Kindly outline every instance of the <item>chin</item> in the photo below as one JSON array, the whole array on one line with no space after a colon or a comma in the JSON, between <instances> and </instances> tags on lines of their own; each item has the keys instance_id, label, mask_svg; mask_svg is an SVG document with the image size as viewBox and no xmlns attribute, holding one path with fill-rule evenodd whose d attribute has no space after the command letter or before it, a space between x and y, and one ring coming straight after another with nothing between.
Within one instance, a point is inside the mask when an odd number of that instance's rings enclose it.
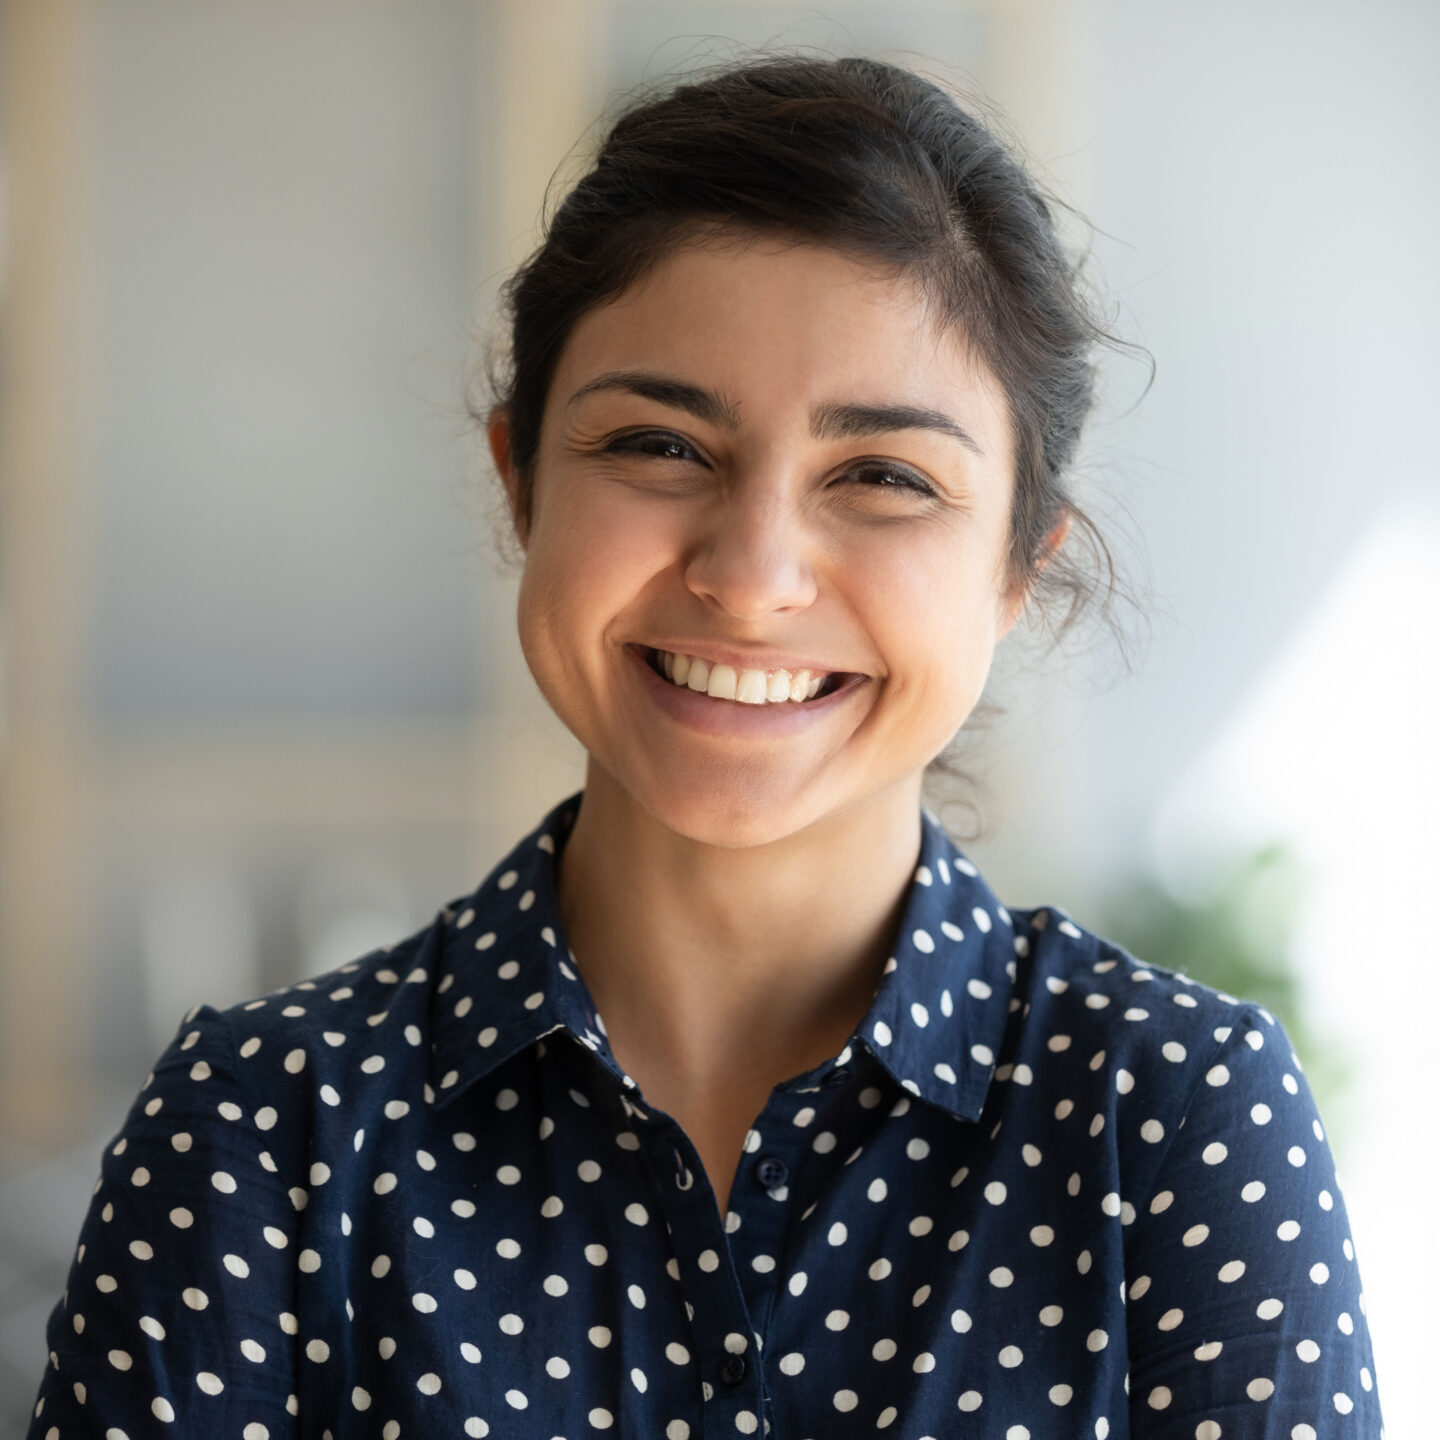
<instances>
[{"instance_id":1,"label":"chin","mask_svg":"<svg viewBox=\"0 0 1440 1440\"><path fill-rule=\"evenodd\" d=\"M723 849L750 849L782 841L829 812L838 796L832 784L823 787L823 795L805 798L788 776L760 777L740 766L731 780L716 774L701 788L681 777L672 786L652 777L638 786L626 786L637 802L661 825L695 842Z\"/></svg>"}]
</instances>

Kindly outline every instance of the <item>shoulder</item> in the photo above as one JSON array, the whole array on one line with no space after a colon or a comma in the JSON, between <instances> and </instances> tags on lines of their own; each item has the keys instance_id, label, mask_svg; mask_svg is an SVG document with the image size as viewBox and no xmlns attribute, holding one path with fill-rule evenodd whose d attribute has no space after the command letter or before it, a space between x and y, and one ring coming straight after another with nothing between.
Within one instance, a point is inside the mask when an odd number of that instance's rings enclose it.
<instances>
[{"instance_id":1,"label":"shoulder","mask_svg":"<svg viewBox=\"0 0 1440 1440\"><path fill-rule=\"evenodd\" d=\"M219 1120L259 1133L282 1172L300 1166L319 1136L363 1127L372 1098L393 1105L397 1092L429 1099L432 1016L442 933L449 918L448 908L420 931L320 975L308 977L259 997L224 1007L200 1004L186 1014L139 1092L131 1118L183 1110L200 1124Z\"/></svg>"},{"instance_id":2,"label":"shoulder","mask_svg":"<svg viewBox=\"0 0 1440 1440\"><path fill-rule=\"evenodd\" d=\"M1300 1064L1282 1024L1262 1005L1226 993L1146 957L1137 957L1120 945L1079 924L1059 906L1011 911L1016 939L1017 965L1015 996L1020 1001L1017 1044L1032 1067L1043 1066L1068 1079L1086 1071L1114 1095L1144 1097L1157 1111L1147 1136L1170 1128L1205 1090L1268 1091L1277 1085L1296 1094Z\"/></svg>"},{"instance_id":3,"label":"shoulder","mask_svg":"<svg viewBox=\"0 0 1440 1440\"><path fill-rule=\"evenodd\" d=\"M222 1008L200 1007L211 1027L229 1034L242 1061L292 1053L297 1047L307 1054L346 1050L356 1045L389 1046L404 1042L404 1025L415 1024L428 1029L433 975L439 955L439 929L446 911L412 935L316 976L304 978L259 997Z\"/></svg>"},{"instance_id":4,"label":"shoulder","mask_svg":"<svg viewBox=\"0 0 1440 1440\"><path fill-rule=\"evenodd\" d=\"M1181 1063L1194 1051L1224 1044L1236 1027L1278 1029L1276 1018L1260 1004L1224 992L1160 963L1161 957L1137 957L1120 944L1082 926L1057 905L1011 911L1020 968L1016 990L1032 1024L1042 1027L1065 1026L1071 1031L1106 1039L1127 1051L1157 1045L1172 1063Z\"/></svg>"}]
</instances>

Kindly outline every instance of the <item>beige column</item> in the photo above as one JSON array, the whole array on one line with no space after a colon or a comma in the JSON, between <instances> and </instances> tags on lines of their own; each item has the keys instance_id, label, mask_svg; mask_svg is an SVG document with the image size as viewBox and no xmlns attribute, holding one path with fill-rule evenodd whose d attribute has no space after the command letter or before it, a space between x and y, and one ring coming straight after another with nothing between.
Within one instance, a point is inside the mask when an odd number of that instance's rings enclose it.
<instances>
[{"instance_id":1,"label":"beige column","mask_svg":"<svg viewBox=\"0 0 1440 1440\"><path fill-rule=\"evenodd\" d=\"M6 183L0 370L0 634L4 643L0 679L0 1123L0 1135L49 1150L85 1133L88 1092L84 1047L89 1022L83 966L88 958L91 893L86 812L93 794L87 727L77 704L87 509L83 503L88 406L85 336L89 332L85 201L90 142L85 109L90 93L90 0L5 0L0 58L0 123Z\"/></svg>"},{"instance_id":2,"label":"beige column","mask_svg":"<svg viewBox=\"0 0 1440 1440\"><path fill-rule=\"evenodd\" d=\"M611 9L603 0L481 0L477 97L480 171L474 188L478 322L492 328L497 286L540 239L538 220L548 185L558 168L552 207L584 161L586 136L605 101L603 63ZM519 646L515 622L518 573L485 575L478 594L491 656L489 682L496 699L493 710L477 718L474 740L481 753L474 771L483 790L478 796L477 863L488 868L547 808L583 782L583 751L552 713L534 684ZM477 434L476 485L496 486L482 435ZM479 551L489 555L488 536Z\"/></svg>"}]
</instances>

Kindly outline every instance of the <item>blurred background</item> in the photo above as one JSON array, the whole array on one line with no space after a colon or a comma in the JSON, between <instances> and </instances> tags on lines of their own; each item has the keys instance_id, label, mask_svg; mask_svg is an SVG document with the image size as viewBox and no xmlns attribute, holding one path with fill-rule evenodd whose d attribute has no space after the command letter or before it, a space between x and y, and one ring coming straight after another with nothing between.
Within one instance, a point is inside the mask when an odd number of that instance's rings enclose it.
<instances>
[{"instance_id":1,"label":"blurred background","mask_svg":"<svg viewBox=\"0 0 1440 1440\"><path fill-rule=\"evenodd\" d=\"M1435 450L1440 10L1431 0L836 0L810 7L746 0L0 0L0 1437L21 1434L100 1153L187 1007L242 1000L409 934L468 888L583 777L582 754L534 690L514 636L514 587L490 545L491 476L463 405L501 277L531 246L546 184L616 91L759 43L888 56L985 95L1042 178L1098 225L1092 249L1123 334L1154 352L1155 386L1136 361L1113 362L1080 491L1145 605L1131 671L1105 636L1041 666L1021 649L998 658L990 694L1006 711L971 752L986 829L937 791L932 801L1008 905L1054 903L1141 956L1270 1005L1291 1029L1326 1113L1355 1232L1390 1434L1433 1433L1436 1235L1434 878L1440 868L1440 488Z\"/></svg>"}]
</instances>

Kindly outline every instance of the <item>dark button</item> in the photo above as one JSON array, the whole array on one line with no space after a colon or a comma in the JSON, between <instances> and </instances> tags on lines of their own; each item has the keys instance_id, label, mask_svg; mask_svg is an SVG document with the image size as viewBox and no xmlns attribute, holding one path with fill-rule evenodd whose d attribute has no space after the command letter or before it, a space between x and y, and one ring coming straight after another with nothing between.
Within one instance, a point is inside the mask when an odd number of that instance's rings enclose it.
<instances>
[{"instance_id":1,"label":"dark button","mask_svg":"<svg viewBox=\"0 0 1440 1440\"><path fill-rule=\"evenodd\" d=\"M835 1067L824 1075L822 1083L826 1086L832 1088L845 1083L849 1074L848 1070L842 1067Z\"/></svg>"},{"instance_id":2,"label":"dark button","mask_svg":"<svg viewBox=\"0 0 1440 1440\"><path fill-rule=\"evenodd\" d=\"M746 1363L742 1355L730 1354L726 1359L721 1370L721 1378L728 1385L738 1385L743 1379L746 1372Z\"/></svg>"},{"instance_id":3,"label":"dark button","mask_svg":"<svg viewBox=\"0 0 1440 1440\"><path fill-rule=\"evenodd\" d=\"M759 1162L756 1172L759 1179L767 1189L774 1189L784 1185L788 1177L788 1167L779 1159L772 1157L766 1157Z\"/></svg>"}]
</instances>

